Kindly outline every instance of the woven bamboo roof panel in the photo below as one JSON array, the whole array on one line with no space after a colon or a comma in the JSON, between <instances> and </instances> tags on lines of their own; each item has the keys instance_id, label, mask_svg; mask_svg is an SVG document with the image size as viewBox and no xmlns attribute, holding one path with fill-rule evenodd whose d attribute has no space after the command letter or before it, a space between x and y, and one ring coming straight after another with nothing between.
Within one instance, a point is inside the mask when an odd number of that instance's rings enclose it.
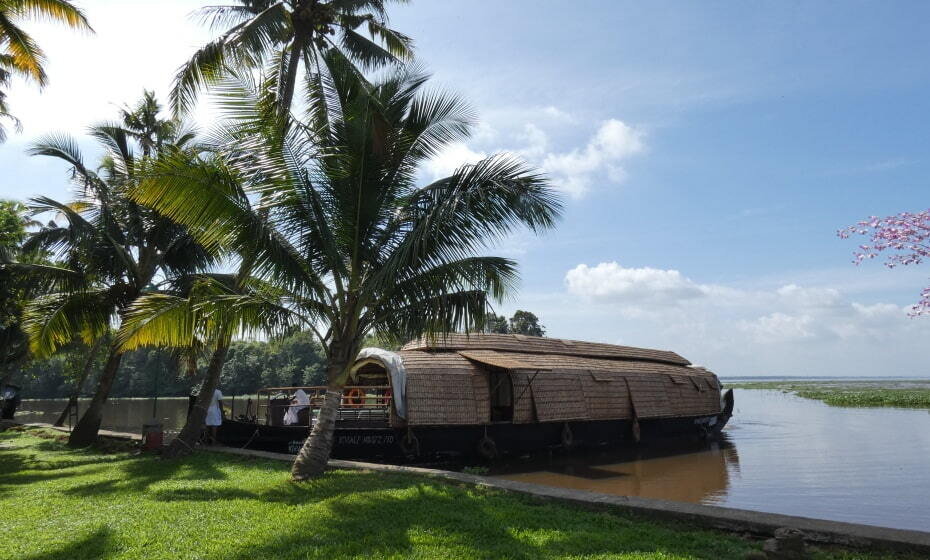
<instances>
[{"instance_id":1,"label":"woven bamboo roof panel","mask_svg":"<svg viewBox=\"0 0 930 560\"><path fill-rule=\"evenodd\" d=\"M484 424L489 421L489 411L483 411L487 408L488 396L487 379L481 370L470 361L454 353L434 355L422 352L401 352L407 374L407 425L467 425Z\"/></svg>"},{"instance_id":2,"label":"woven bamboo roof panel","mask_svg":"<svg viewBox=\"0 0 930 560\"><path fill-rule=\"evenodd\" d=\"M471 350L496 350L506 352L525 352L539 354L556 354L570 356L628 360L643 360L680 365L690 365L689 361L676 353L669 351L578 341L518 335L475 333L468 334L458 333L449 333L432 339L422 338L410 342L404 346L402 350L416 350L433 352Z\"/></svg>"},{"instance_id":3,"label":"woven bamboo roof panel","mask_svg":"<svg viewBox=\"0 0 930 560\"><path fill-rule=\"evenodd\" d=\"M458 354L472 361L490 366L504 369L515 370L540 369L530 363L524 362L514 358L508 353L484 350L474 350L472 351L459 351Z\"/></svg>"},{"instance_id":4,"label":"woven bamboo roof panel","mask_svg":"<svg viewBox=\"0 0 930 560\"><path fill-rule=\"evenodd\" d=\"M593 420L632 419L634 415L640 419L702 416L720 413L719 382L714 374L706 369L650 360L621 359L534 352L478 349L437 351L402 350L400 354L407 371L408 425L480 425L490 423L490 406L489 369L505 369L512 383L514 424Z\"/></svg>"},{"instance_id":5,"label":"woven bamboo roof panel","mask_svg":"<svg viewBox=\"0 0 930 560\"><path fill-rule=\"evenodd\" d=\"M589 420L588 408L582 389L582 383L579 375L566 374L568 375L538 375L532 382L530 386L537 420L541 422L565 421L574 420Z\"/></svg>"},{"instance_id":6,"label":"woven bamboo roof panel","mask_svg":"<svg viewBox=\"0 0 930 560\"><path fill-rule=\"evenodd\" d=\"M511 378L513 386L514 403L513 410L513 423L517 424L532 423L537 421L531 388L531 383L538 375L534 373L516 371L511 373Z\"/></svg>"}]
</instances>

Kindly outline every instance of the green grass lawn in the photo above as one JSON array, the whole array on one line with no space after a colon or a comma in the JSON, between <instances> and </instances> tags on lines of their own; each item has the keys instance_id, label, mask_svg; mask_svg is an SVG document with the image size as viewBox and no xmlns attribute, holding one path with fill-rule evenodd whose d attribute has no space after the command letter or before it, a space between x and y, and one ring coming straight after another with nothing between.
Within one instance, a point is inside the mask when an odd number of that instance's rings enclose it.
<instances>
[{"instance_id":1,"label":"green grass lawn","mask_svg":"<svg viewBox=\"0 0 930 560\"><path fill-rule=\"evenodd\" d=\"M517 495L453 485L418 477L335 470L316 482L300 485L288 482L288 464L204 452L184 462L170 462L120 451L70 451L51 432L6 430L0 436L0 558L18 560L124 558L282 559L297 558L520 558L739 559L759 544L727 534L630 519L615 513L598 513L534 501ZM819 551L815 558L863 558L863 554Z\"/></svg>"},{"instance_id":2,"label":"green grass lawn","mask_svg":"<svg viewBox=\"0 0 930 560\"><path fill-rule=\"evenodd\" d=\"M725 388L778 390L793 393L805 398L819 400L833 406L850 407L880 407L923 408L930 409L930 382L921 380L915 381L800 381L774 382L770 381L756 382L724 383Z\"/></svg>"}]
</instances>

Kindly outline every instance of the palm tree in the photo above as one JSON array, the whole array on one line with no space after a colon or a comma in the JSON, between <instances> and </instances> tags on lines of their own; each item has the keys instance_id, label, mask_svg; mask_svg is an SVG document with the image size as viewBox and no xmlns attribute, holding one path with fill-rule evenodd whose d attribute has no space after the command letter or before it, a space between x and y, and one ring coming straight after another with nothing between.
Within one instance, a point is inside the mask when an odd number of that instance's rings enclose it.
<instances>
[{"instance_id":1,"label":"palm tree","mask_svg":"<svg viewBox=\"0 0 930 560\"><path fill-rule=\"evenodd\" d=\"M239 0L236 4L210 6L200 9L200 16L214 28L223 30L218 38L198 50L178 72L170 100L176 115L183 114L191 109L201 88L217 82L231 71L263 68L271 64L276 76L276 104L281 116L290 110L301 62L308 75L316 75L325 70L325 58L322 54L331 50L342 53L354 62L370 68L409 58L412 53L412 39L388 27L386 0ZM358 32L363 27L371 38Z\"/></svg>"},{"instance_id":2,"label":"palm tree","mask_svg":"<svg viewBox=\"0 0 930 560\"><path fill-rule=\"evenodd\" d=\"M118 337L123 352L146 346L157 346L173 348L193 358L204 350L212 350L197 400L181 431L163 453L162 458L173 458L189 454L195 447L204 427L208 407L219 380L232 337L237 334L250 335L259 333L272 335L288 331L294 317L290 310L282 306L279 291L257 279L239 274L206 274L198 276L185 294L173 293L146 294L137 299L127 313Z\"/></svg>"},{"instance_id":3,"label":"palm tree","mask_svg":"<svg viewBox=\"0 0 930 560\"><path fill-rule=\"evenodd\" d=\"M151 294L140 297L129 312L119 334L121 348L125 351L144 346L169 347L193 357L203 350L213 348L197 400L182 429L163 454L163 458L175 458L192 452L202 432L209 403L218 383L233 335L257 332L272 334L289 330L292 313L281 305L282 294L259 279L251 276L253 261L249 255L244 255L235 274L212 273L200 275L192 281L186 292ZM170 157L160 158L151 168L142 184L154 184L182 182L188 188L209 190L223 184L246 207L259 216L265 216L264 210L254 207L243 186L245 179L241 173L227 164L223 155L224 149L266 121L274 121L273 99L267 96L262 100L252 100L252 104L266 109L260 115L219 130L216 134L227 139L219 144L201 143L198 150L174 152ZM222 243L210 242L211 250L235 258L235 253Z\"/></svg>"},{"instance_id":4,"label":"palm tree","mask_svg":"<svg viewBox=\"0 0 930 560\"><path fill-rule=\"evenodd\" d=\"M95 340L93 344L89 347L82 345L80 349L86 351L81 369L74 380L73 386L67 402L53 425L58 427L63 426L68 419L72 410L77 410L78 400L86 382L96 362L100 350L109 338L106 333Z\"/></svg>"},{"instance_id":5,"label":"palm tree","mask_svg":"<svg viewBox=\"0 0 930 560\"><path fill-rule=\"evenodd\" d=\"M65 136L51 136L34 145L29 152L63 160L71 166L71 176L77 188L77 199L67 204L45 197L32 199L33 210L38 213L52 212L62 217L65 224L51 223L32 235L27 245L46 249L73 273L70 283L31 302L26 312L25 329L29 335L31 349L37 356L47 356L76 337L91 345L122 319L128 306L141 295L172 284L202 269L211 261L211 256L177 225L126 197L127 191L161 153L155 153L150 158L136 157L132 137L142 132L125 122L99 125L91 128L91 133L103 146L105 153L97 172L86 166L75 141ZM107 357L92 401L71 433L69 446L87 446L95 440L101 421L103 408L116 377L122 355L119 346L114 343L107 348ZM160 140L166 152L179 151L190 136L186 134L175 134L172 138ZM157 112L157 105L148 109Z\"/></svg>"},{"instance_id":6,"label":"palm tree","mask_svg":"<svg viewBox=\"0 0 930 560\"><path fill-rule=\"evenodd\" d=\"M26 337L22 329L22 315L25 302L35 293L24 275L17 273L16 263L28 257L21 249L27 235L27 227L33 225L28 217L27 208L19 202L10 200L0 200L0 388L12 378L13 366L22 363L28 355Z\"/></svg>"},{"instance_id":7,"label":"palm tree","mask_svg":"<svg viewBox=\"0 0 930 560\"><path fill-rule=\"evenodd\" d=\"M275 136L275 126L258 127L251 137L237 137L227 150L228 165L244 178L242 191L220 180L207 185L170 174L134 189L134 198L187 226L194 237L206 245L222 243L249 259L255 273L283 292L287 308L317 333L326 351L328 389L319 418L294 463L293 478L303 480L322 474L330 453L335 419L350 366L367 334L374 332L399 338L479 327L485 318L488 296L502 298L517 280L516 264L509 259L482 255L490 244L520 225L539 232L553 226L562 206L546 179L509 156L496 156L460 168L450 176L419 187L418 167L448 143L467 137L473 118L464 102L452 94L424 91L427 75L405 67L372 83L362 78L346 59L331 51L324 56L331 71L309 101L306 122L293 123ZM230 113L248 121L249 103L235 102L234 88L224 86ZM260 212L247 203L251 198L260 200Z\"/></svg>"},{"instance_id":8,"label":"palm tree","mask_svg":"<svg viewBox=\"0 0 930 560\"><path fill-rule=\"evenodd\" d=\"M12 120L18 128L19 122L10 113L5 101L6 95L2 90L10 85L11 77L18 76L36 83L42 88L47 84L47 78L44 67L45 61L44 53L32 37L16 23L22 18L40 18L62 23L74 29L92 31L82 11L67 0L0 0L0 119ZM5 139L5 130L0 123L0 143Z\"/></svg>"}]
</instances>

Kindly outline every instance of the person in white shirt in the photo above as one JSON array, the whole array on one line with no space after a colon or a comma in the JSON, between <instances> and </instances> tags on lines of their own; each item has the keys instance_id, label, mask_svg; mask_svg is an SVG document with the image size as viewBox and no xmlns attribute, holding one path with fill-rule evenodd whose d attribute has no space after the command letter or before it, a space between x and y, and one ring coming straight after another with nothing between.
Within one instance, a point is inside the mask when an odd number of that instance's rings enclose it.
<instances>
[{"instance_id":1,"label":"person in white shirt","mask_svg":"<svg viewBox=\"0 0 930 560\"><path fill-rule=\"evenodd\" d=\"M206 416L206 424L209 428L210 432L210 440L211 444L216 444L217 429L222 423L222 400L223 396L218 387L214 391Z\"/></svg>"},{"instance_id":2,"label":"person in white shirt","mask_svg":"<svg viewBox=\"0 0 930 560\"><path fill-rule=\"evenodd\" d=\"M287 410L282 421L286 425L294 425L299 423L298 413L310 405L310 400L306 392L299 388L295 393L290 405Z\"/></svg>"}]
</instances>

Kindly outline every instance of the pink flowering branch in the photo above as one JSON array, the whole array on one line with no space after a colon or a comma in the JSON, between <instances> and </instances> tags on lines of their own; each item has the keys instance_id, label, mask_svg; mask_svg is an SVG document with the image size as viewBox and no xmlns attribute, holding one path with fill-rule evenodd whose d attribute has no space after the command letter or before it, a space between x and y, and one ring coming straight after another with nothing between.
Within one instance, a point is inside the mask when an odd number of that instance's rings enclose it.
<instances>
[{"instance_id":1,"label":"pink flowering branch","mask_svg":"<svg viewBox=\"0 0 930 560\"><path fill-rule=\"evenodd\" d=\"M873 259L884 251L887 255L885 265L891 268L901 265L905 266L919 264L930 257L930 209L917 213L905 212L884 218L872 217L855 225L837 231L839 237L846 239L854 235L861 235L869 237L869 243L860 245L853 262L858 265L865 259ZM930 314L930 286L921 291L921 299L913 306L911 316Z\"/></svg>"}]
</instances>

